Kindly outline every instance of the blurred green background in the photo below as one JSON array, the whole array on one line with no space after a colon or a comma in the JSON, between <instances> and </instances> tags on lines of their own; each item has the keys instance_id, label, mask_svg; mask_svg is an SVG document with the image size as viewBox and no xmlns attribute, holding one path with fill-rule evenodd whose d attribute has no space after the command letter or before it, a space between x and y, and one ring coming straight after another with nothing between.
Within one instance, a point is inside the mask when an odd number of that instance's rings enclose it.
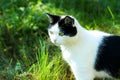
<instances>
[{"instance_id":1,"label":"blurred green background","mask_svg":"<svg viewBox=\"0 0 120 80\"><path fill-rule=\"evenodd\" d=\"M65 0L0 0L0 80L74 80L74 76L71 74L69 66L61 59L61 53L59 49L55 45L51 44L47 33L48 21L47 16L44 14L47 12L60 15L71 15L77 18L81 25L87 29L92 30L96 29L115 34L120 35L120 1L118 0Z\"/></svg>"}]
</instances>

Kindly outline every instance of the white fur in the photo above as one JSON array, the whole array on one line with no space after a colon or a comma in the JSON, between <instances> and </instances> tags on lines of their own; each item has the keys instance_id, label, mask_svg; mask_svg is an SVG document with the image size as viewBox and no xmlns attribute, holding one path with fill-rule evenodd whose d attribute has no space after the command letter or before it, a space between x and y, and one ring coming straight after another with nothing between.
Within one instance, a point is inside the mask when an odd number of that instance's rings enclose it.
<instances>
[{"instance_id":1,"label":"white fur","mask_svg":"<svg viewBox=\"0 0 120 80\"><path fill-rule=\"evenodd\" d=\"M59 31L58 27L58 23L54 25L48 30L49 34L50 37L52 42L56 44L60 45L62 51L62 55L65 61L69 64L76 79L77 80L92 80L96 77L108 77L110 76L106 73L102 71L101 72L97 72L94 68L95 61L97 53L98 47L102 40L103 36L107 36L111 35L103 32L97 31L89 31L80 26L77 20L75 18L75 24L77 28L77 35L73 37L65 36L60 36L58 35ZM54 32L52 33L54 34L50 34L50 31Z\"/></svg>"}]
</instances>

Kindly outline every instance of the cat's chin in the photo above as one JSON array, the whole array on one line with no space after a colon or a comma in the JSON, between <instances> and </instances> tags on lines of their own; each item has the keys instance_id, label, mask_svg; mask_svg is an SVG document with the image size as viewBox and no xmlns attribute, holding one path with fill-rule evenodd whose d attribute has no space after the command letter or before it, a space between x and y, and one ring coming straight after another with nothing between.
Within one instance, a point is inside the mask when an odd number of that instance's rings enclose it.
<instances>
[{"instance_id":1,"label":"cat's chin","mask_svg":"<svg viewBox=\"0 0 120 80\"><path fill-rule=\"evenodd\" d=\"M57 46L60 46L62 44L57 43L53 43Z\"/></svg>"},{"instance_id":2,"label":"cat's chin","mask_svg":"<svg viewBox=\"0 0 120 80\"><path fill-rule=\"evenodd\" d=\"M56 42L51 41L54 45L58 46L62 45L62 44L56 41Z\"/></svg>"},{"instance_id":3,"label":"cat's chin","mask_svg":"<svg viewBox=\"0 0 120 80\"><path fill-rule=\"evenodd\" d=\"M58 46L62 45L59 43L54 43L52 42L54 45Z\"/></svg>"}]
</instances>

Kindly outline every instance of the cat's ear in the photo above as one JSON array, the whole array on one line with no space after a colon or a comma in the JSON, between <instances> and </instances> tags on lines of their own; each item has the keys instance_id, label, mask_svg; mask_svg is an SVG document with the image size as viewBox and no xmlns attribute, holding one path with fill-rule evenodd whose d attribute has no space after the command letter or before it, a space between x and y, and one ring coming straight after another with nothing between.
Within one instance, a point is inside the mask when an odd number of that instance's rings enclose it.
<instances>
[{"instance_id":1,"label":"cat's ear","mask_svg":"<svg viewBox=\"0 0 120 80\"><path fill-rule=\"evenodd\" d=\"M58 21L60 20L60 16L51 14L50 13L46 13L49 19L50 24L54 24Z\"/></svg>"},{"instance_id":2,"label":"cat's ear","mask_svg":"<svg viewBox=\"0 0 120 80\"><path fill-rule=\"evenodd\" d=\"M65 24L74 25L74 19L69 16L67 16L63 19L65 19Z\"/></svg>"}]
</instances>

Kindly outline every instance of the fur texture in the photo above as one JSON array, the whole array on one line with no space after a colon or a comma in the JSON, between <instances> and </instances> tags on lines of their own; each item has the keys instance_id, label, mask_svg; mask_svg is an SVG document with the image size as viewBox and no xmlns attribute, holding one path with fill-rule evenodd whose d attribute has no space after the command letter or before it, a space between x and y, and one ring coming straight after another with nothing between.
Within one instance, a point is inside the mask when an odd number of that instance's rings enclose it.
<instances>
[{"instance_id":1,"label":"fur texture","mask_svg":"<svg viewBox=\"0 0 120 80\"><path fill-rule=\"evenodd\" d=\"M112 78L118 78L119 74L120 66L120 38L119 36L115 36L110 34L95 30L91 31L84 29L74 17L70 16L61 16L49 14L47 14L49 18L50 24L48 31L52 43L53 43L60 46L64 60L69 64L76 79L77 80L94 80L95 77L103 78L107 77ZM56 20L57 19L52 16L57 16L60 18ZM55 23L53 25L53 22L57 22Z\"/></svg>"}]
</instances>

